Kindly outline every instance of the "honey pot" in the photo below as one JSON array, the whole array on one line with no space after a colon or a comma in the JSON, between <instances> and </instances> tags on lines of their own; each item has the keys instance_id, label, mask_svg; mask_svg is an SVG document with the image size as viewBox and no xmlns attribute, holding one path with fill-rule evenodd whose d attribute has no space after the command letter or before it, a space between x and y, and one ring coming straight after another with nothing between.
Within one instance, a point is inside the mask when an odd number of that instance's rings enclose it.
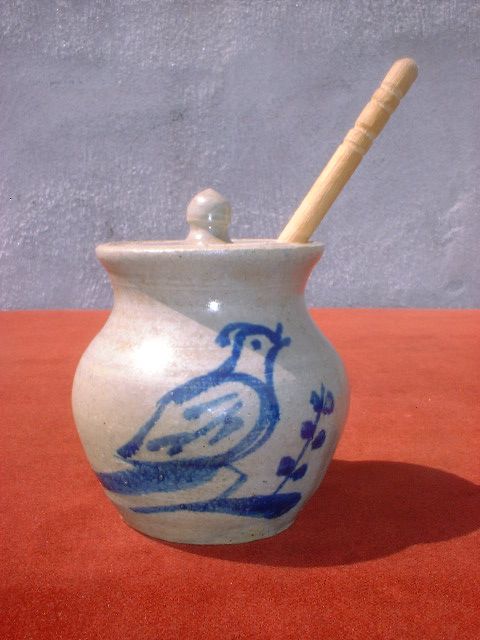
<instances>
[{"instance_id":1,"label":"honey pot","mask_svg":"<svg viewBox=\"0 0 480 640\"><path fill-rule=\"evenodd\" d=\"M186 213L191 232L184 241L114 242L97 246L97 255L108 274L115 294L112 314L79 361L73 387L73 411L80 438L93 469L108 496L128 524L150 536L181 543L216 544L244 542L271 536L289 527L322 480L342 432L348 411L349 391L343 366L335 350L312 322L305 305L304 292L308 277L323 253L323 245L307 240L416 76L416 66L411 60L397 61L278 240L229 240L230 204L211 188L194 196Z\"/></svg>"}]
</instances>

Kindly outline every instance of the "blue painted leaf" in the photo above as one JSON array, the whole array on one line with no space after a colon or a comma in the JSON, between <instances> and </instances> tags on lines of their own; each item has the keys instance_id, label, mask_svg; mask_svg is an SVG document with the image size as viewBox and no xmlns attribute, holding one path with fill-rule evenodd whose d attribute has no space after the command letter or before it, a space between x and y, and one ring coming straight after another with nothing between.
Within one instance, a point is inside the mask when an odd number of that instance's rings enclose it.
<instances>
[{"instance_id":1,"label":"blue painted leaf","mask_svg":"<svg viewBox=\"0 0 480 640\"><path fill-rule=\"evenodd\" d=\"M324 386L322 383L320 395L315 391L312 391L310 401L316 413L321 413L323 406L324 390Z\"/></svg>"},{"instance_id":2,"label":"blue painted leaf","mask_svg":"<svg viewBox=\"0 0 480 640\"><path fill-rule=\"evenodd\" d=\"M324 429L321 429L320 431L312 443L312 449L317 449L323 446L324 443L326 438L326 433Z\"/></svg>"},{"instance_id":3,"label":"blue painted leaf","mask_svg":"<svg viewBox=\"0 0 480 640\"><path fill-rule=\"evenodd\" d=\"M289 476L295 468L295 460L288 456L286 456L281 458L277 471L277 476Z\"/></svg>"},{"instance_id":4,"label":"blue painted leaf","mask_svg":"<svg viewBox=\"0 0 480 640\"><path fill-rule=\"evenodd\" d=\"M333 394L329 391L327 391L327 392L323 406L323 414L328 415L332 413L335 405L334 398Z\"/></svg>"},{"instance_id":5,"label":"blue painted leaf","mask_svg":"<svg viewBox=\"0 0 480 640\"><path fill-rule=\"evenodd\" d=\"M293 472L291 476L292 480L296 481L304 477L305 474L307 470L308 466L307 464L304 464L298 468Z\"/></svg>"},{"instance_id":6,"label":"blue painted leaf","mask_svg":"<svg viewBox=\"0 0 480 640\"><path fill-rule=\"evenodd\" d=\"M311 421L306 421L302 423L301 428L301 437L306 440L310 440L314 436L316 428L316 425Z\"/></svg>"}]
</instances>

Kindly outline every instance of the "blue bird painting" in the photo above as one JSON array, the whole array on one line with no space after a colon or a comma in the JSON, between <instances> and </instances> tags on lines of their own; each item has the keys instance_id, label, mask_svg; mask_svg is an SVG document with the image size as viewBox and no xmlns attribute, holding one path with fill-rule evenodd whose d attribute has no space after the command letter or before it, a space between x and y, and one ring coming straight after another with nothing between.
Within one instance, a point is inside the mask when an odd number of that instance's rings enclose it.
<instances>
[{"instance_id":1,"label":"blue bird painting","mask_svg":"<svg viewBox=\"0 0 480 640\"><path fill-rule=\"evenodd\" d=\"M280 419L280 409L274 386L274 367L279 352L290 344L290 338L283 335L283 326L279 322L274 330L259 324L238 322L228 324L219 332L215 341L218 346L229 349L229 355L218 367L171 390L160 398L151 417L138 429L134 436L117 450L117 455L132 467L121 471L97 473L105 489L118 493L136 495L155 492L173 492L192 488L209 482L222 468L235 472L234 482L213 499L208 501L153 507L131 507L135 511L147 513L181 510L220 512L257 517L276 517L293 506L301 498L299 493L245 498L230 497L249 477L235 466L237 462L261 447L271 435ZM253 375L243 370L245 350L254 350L263 356L263 375ZM177 428L170 432L172 424Z\"/></svg>"}]
</instances>

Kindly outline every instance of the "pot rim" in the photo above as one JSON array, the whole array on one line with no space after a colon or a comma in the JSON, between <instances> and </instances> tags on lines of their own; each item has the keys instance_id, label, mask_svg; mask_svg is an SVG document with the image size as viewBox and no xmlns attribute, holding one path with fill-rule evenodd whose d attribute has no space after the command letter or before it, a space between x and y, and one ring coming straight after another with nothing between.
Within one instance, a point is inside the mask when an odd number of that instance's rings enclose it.
<instances>
[{"instance_id":1,"label":"pot rim","mask_svg":"<svg viewBox=\"0 0 480 640\"><path fill-rule=\"evenodd\" d=\"M165 255L171 255L194 254L207 256L212 255L217 256L235 254L243 252L250 255L254 254L275 252L310 253L321 255L324 250L324 244L319 242L297 243L286 243L273 239L235 239L230 243L219 242L206 245L200 245L179 240L163 241L150 240L134 241L118 241L103 243L96 246L96 254L99 259L133 255L150 255L154 256Z\"/></svg>"}]
</instances>

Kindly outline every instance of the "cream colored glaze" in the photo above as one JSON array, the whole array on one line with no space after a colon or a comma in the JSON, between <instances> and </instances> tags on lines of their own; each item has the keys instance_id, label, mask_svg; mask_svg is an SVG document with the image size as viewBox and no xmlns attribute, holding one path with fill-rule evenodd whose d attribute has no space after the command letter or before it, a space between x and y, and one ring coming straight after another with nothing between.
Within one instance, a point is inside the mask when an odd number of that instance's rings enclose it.
<instances>
[{"instance_id":1,"label":"cream colored glaze","mask_svg":"<svg viewBox=\"0 0 480 640\"><path fill-rule=\"evenodd\" d=\"M111 243L98 246L97 255L108 273L114 290L114 306L108 321L83 355L76 373L73 390L73 410L80 437L93 469L108 483L120 473L154 467L163 478L154 480L156 489L127 494L106 488L107 494L129 525L151 536L177 542L211 544L243 542L273 535L289 526L322 479L342 431L348 408L348 388L343 367L331 344L318 332L306 309L303 294L307 278L324 250L321 244L283 244L270 240L252 240L202 246L185 242L153 242ZM167 399L199 378L213 380L211 374L227 361L239 339L244 339L230 374L224 372L221 384L201 387L198 397L211 403L226 396L242 402L238 414L244 424L216 442L215 430L184 445L182 451L172 454L165 446L156 451L151 444L167 437L177 439L194 427L184 412L197 398L176 403ZM312 419L311 391L320 392L322 385L335 396L334 412L321 416L320 427L327 433L323 446L313 450L311 444L300 462L308 464L307 473L296 481L288 478L283 489L274 494L285 477L276 474L282 458L297 456L306 442L300 435L301 423ZM204 504L209 509L223 504L219 496L230 489L241 474L246 478L225 498L229 509L259 501L268 506L277 494L302 495L288 511L272 518L211 511L197 512L180 509L171 512L137 513L134 508L177 509L178 505ZM192 482L186 476L180 460L197 460L206 457L225 460L208 481ZM131 459L119 454L161 405L163 412ZM230 452L252 434L263 415L269 419L252 446L232 461ZM174 461L183 486L166 492L167 464ZM280 416L275 422L271 412L263 411L266 390L273 390ZM243 323L230 335L231 343L218 343L219 333L232 323ZM237 373L263 382L256 391L234 378ZM282 346L271 356L274 343ZM271 366L271 377L267 377L267 361ZM134 467L133 459L139 460L140 467Z\"/></svg>"}]
</instances>

